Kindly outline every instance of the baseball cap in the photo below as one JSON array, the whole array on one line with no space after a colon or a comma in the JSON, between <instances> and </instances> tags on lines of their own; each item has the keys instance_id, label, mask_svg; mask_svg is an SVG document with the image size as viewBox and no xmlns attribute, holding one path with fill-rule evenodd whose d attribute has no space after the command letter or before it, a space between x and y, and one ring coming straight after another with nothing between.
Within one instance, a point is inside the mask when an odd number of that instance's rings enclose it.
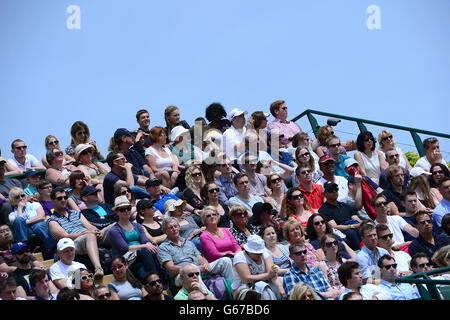
<instances>
[{"instance_id":1,"label":"baseball cap","mask_svg":"<svg viewBox=\"0 0 450 320\"><path fill-rule=\"evenodd\" d=\"M67 248L70 247L75 248L75 244L73 240L69 238L63 238L59 240L57 244L57 249L58 251L62 251Z\"/></svg>"},{"instance_id":2,"label":"baseball cap","mask_svg":"<svg viewBox=\"0 0 450 320\"><path fill-rule=\"evenodd\" d=\"M17 242L13 244L11 248L11 253L14 254L18 253L21 249L25 248L29 248L29 247L26 243L22 242Z\"/></svg>"},{"instance_id":3,"label":"baseball cap","mask_svg":"<svg viewBox=\"0 0 450 320\"><path fill-rule=\"evenodd\" d=\"M31 177L37 175L41 174L40 173L40 171L33 169L29 170L27 170L24 174L25 177Z\"/></svg>"},{"instance_id":4,"label":"baseball cap","mask_svg":"<svg viewBox=\"0 0 450 320\"><path fill-rule=\"evenodd\" d=\"M127 129L125 128L119 128L115 131L114 136L114 138L119 138L126 135L130 135L134 134Z\"/></svg>"},{"instance_id":5,"label":"baseball cap","mask_svg":"<svg viewBox=\"0 0 450 320\"><path fill-rule=\"evenodd\" d=\"M339 190L339 186L335 183L330 181L326 181L328 182L325 182L324 187L324 192L328 192L332 191Z\"/></svg>"},{"instance_id":6,"label":"baseball cap","mask_svg":"<svg viewBox=\"0 0 450 320\"><path fill-rule=\"evenodd\" d=\"M83 187L80 193L80 195L81 197L90 195L101 191L101 190L90 185L86 185L88 186Z\"/></svg>"},{"instance_id":7,"label":"baseball cap","mask_svg":"<svg viewBox=\"0 0 450 320\"><path fill-rule=\"evenodd\" d=\"M145 186L146 188L161 185L161 181L160 180L156 178L151 178L153 179L147 179L146 183L145 181Z\"/></svg>"},{"instance_id":8,"label":"baseball cap","mask_svg":"<svg viewBox=\"0 0 450 320\"><path fill-rule=\"evenodd\" d=\"M145 209L154 207L154 201L147 198L146 198L139 200L136 205L136 209L138 213L139 212Z\"/></svg>"},{"instance_id":9,"label":"baseball cap","mask_svg":"<svg viewBox=\"0 0 450 320\"><path fill-rule=\"evenodd\" d=\"M319 162L318 160L319 164L322 164L326 162L327 161L331 161L335 162L335 161L331 155L325 155L321 157L320 156Z\"/></svg>"},{"instance_id":10,"label":"baseball cap","mask_svg":"<svg viewBox=\"0 0 450 320\"><path fill-rule=\"evenodd\" d=\"M354 158L349 158L344 161L344 166L345 168L349 168L351 166L355 164L359 164L358 163Z\"/></svg>"},{"instance_id":11,"label":"baseball cap","mask_svg":"<svg viewBox=\"0 0 450 320\"><path fill-rule=\"evenodd\" d=\"M229 114L229 120L232 120L234 117L239 116L243 114L244 114L244 115L248 113L249 112L241 110L238 108L233 108Z\"/></svg>"},{"instance_id":12,"label":"baseball cap","mask_svg":"<svg viewBox=\"0 0 450 320\"><path fill-rule=\"evenodd\" d=\"M413 167L410 171L410 176L413 178L419 176L423 174L427 175L431 175L431 173L427 171L420 167Z\"/></svg>"}]
</instances>

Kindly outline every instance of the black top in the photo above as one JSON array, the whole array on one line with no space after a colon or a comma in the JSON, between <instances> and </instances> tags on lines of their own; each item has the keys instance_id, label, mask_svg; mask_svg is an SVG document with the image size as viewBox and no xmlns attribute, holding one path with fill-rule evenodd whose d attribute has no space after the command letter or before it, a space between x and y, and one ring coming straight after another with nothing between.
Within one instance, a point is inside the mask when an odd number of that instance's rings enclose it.
<instances>
[{"instance_id":1,"label":"black top","mask_svg":"<svg viewBox=\"0 0 450 320\"><path fill-rule=\"evenodd\" d=\"M412 258L416 253L420 252L424 252L429 258L430 262L432 262L431 259L434 253L441 248L447 245L450 245L450 238L444 235L433 234L435 243L434 245L426 241L421 235L416 239L412 241L408 248L408 253Z\"/></svg>"},{"instance_id":2,"label":"black top","mask_svg":"<svg viewBox=\"0 0 450 320\"><path fill-rule=\"evenodd\" d=\"M318 212L324 215L326 221L334 220L338 226L339 225L344 224L346 221L351 220L353 215L357 215L357 211L351 206L345 203L337 201L339 205L335 206L327 202L326 202L319 208Z\"/></svg>"},{"instance_id":3,"label":"black top","mask_svg":"<svg viewBox=\"0 0 450 320\"><path fill-rule=\"evenodd\" d=\"M404 212L406 211L404 207L401 203L400 197L400 193L399 193L393 189L390 183L382 193L386 196L387 200L387 202L394 202L400 212Z\"/></svg>"}]
</instances>

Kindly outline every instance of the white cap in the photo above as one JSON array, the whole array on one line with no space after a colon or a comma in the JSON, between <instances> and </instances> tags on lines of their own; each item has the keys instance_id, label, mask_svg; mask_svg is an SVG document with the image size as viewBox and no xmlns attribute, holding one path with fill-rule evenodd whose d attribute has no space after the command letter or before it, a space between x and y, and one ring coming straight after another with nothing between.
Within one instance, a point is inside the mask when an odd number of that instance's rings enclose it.
<instances>
[{"instance_id":1,"label":"white cap","mask_svg":"<svg viewBox=\"0 0 450 320\"><path fill-rule=\"evenodd\" d=\"M344 162L344 166L345 168L349 168L350 166L354 164L358 164L358 163L355 159L350 157L351 158L346 159Z\"/></svg>"},{"instance_id":2,"label":"white cap","mask_svg":"<svg viewBox=\"0 0 450 320\"><path fill-rule=\"evenodd\" d=\"M57 244L57 249L58 251L62 251L67 248L70 247L75 248L75 244L73 240L69 238L63 238L59 240Z\"/></svg>"},{"instance_id":3,"label":"white cap","mask_svg":"<svg viewBox=\"0 0 450 320\"><path fill-rule=\"evenodd\" d=\"M229 114L229 120L231 121L234 117L239 116L243 114L244 114L244 115L248 113L249 112L241 110L238 108L233 108Z\"/></svg>"},{"instance_id":4,"label":"white cap","mask_svg":"<svg viewBox=\"0 0 450 320\"><path fill-rule=\"evenodd\" d=\"M265 250L265 243L263 239L260 236L256 235L252 235L248 237L247 242L244 246L244 249L249 252L259 254L264 252Z\"/></svg>"},{"instance_id":5,"label":"white cap","mask_svg":"<svg viewBox=\"0 0 450 320\"><path fill-rule=\"evenodd\" d=\"M431 175L431 173L426 171L423 168L419 167L413 167L410 171L410 175L411 177L415 177L419 176L423 174L427 175Z\"/></svg>"},{"instance_id":6,"label":"white cap","mask_svg":"<svg viewBox=\"0 0 450 320\"><path fill-rule=\"evenodd\" d=\"M170 133L170 139L173 143L181 134L188 132L189 130L180 125L173 128Z\"/></svg>"}]
</instances>

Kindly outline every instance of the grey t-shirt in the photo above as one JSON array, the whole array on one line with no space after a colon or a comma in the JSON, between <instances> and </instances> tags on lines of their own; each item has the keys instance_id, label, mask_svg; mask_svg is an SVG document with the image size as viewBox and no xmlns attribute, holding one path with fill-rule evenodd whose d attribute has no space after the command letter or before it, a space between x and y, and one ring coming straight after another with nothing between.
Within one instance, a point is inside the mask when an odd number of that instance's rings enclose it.
<instances>
[{"instance_id":1,"label":"grey t-shirt","mask_svg":"<svg viewBox=\"0 0 450 320\"><path fill-rule=\"evenodd\" d=\"M9 191L14 187L18 187L22 189L22 185L19 180L12 178L5 178L5 180L4 181L0 181L0 193L7 198L8 198L9 194Z\"/></svg>"},{"instance_id":2,"label":"grey t-shirt","mask_svg":"<svg viewBox=\"0 0 450 320\"><path fill-rule=\"evenodd\" d=\"M116 292L119 296L120 300L141 300L142 298L142 293L141 289L137 288L134 288L129 281L123 282L114 281L110 283L109 282L108 286L112 291Z\"/></svg>"}]
</instances>

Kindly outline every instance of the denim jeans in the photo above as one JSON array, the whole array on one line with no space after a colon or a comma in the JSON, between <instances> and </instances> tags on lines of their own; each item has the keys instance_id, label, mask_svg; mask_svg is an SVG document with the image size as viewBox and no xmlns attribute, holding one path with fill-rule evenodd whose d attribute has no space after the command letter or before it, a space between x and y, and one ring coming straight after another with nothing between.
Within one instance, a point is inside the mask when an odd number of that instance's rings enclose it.
<instances>
[{"instance_id":1,"label":"denim jeans","mask_svg":"<svg viewBox=\"0 0 450 320\"><path fill-rule=\"evenodd\" d=\"M32 224L26 224L26 220L22 217L16 217L13 224L14 236L15 242L20 241L27 241L29 236L32 234L36 234L43 242L46 247L50 249L54 248L57 242L52 236L49 231L46 221L42 221Z\"/></svg>"}]
</instances>

